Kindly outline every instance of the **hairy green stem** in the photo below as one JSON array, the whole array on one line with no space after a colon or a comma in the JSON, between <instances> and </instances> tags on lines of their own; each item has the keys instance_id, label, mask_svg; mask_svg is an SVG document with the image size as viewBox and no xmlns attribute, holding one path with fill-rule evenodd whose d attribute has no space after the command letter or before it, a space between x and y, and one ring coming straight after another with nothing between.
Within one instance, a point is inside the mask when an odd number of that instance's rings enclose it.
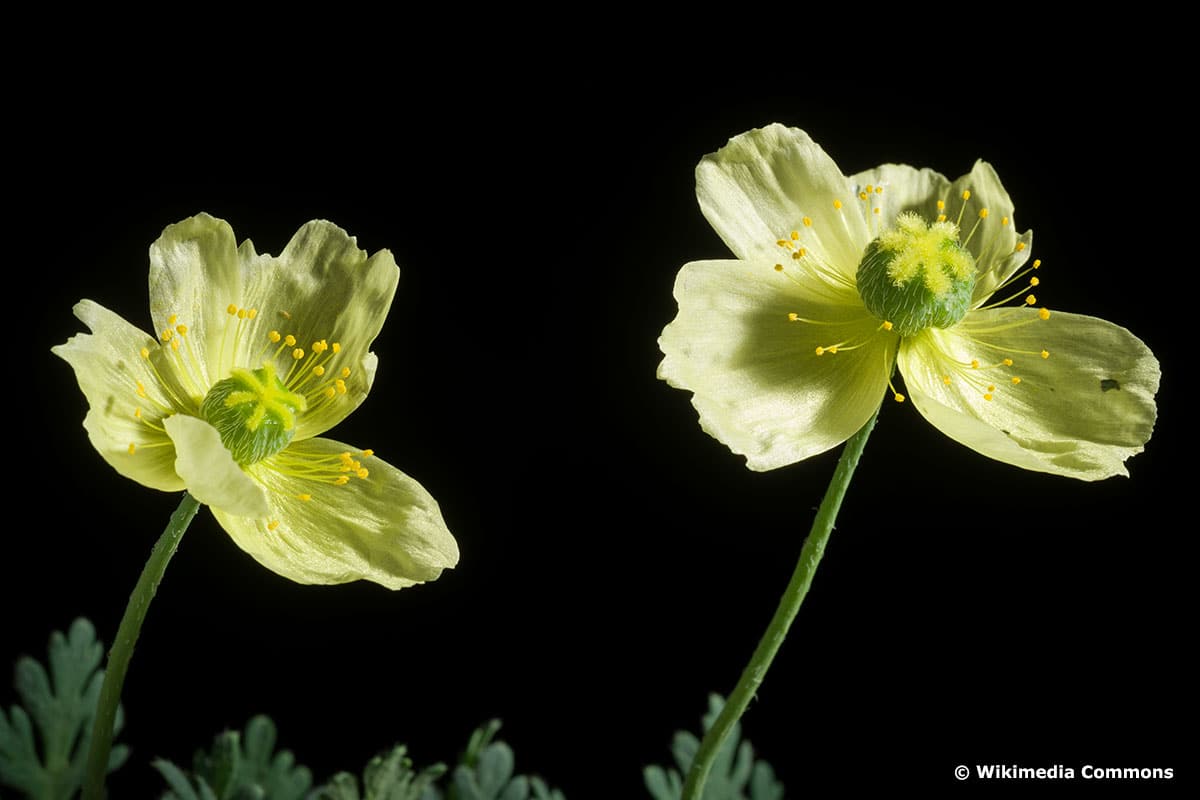
<instances>
[{"instance_id":1,"label":"hairy green stem","mask_svg":"<svg viewBox=\"0 0 1200 800\"><path fill-rule=\"evenodd\" d=\"M711 728L706 733L688 772L681 800L700 800L711 767L730 731L743 714L764 678L807 594L833 528L840 507L867 440L876 422L878 409L863 427L848 440L813 522L810 534L803 544L797 564L777 609L740 679Z\"/></svg>"},{"instance_id":2,"label":"hairy green stem","mask_svg":"<svg viewBox=\"0 0 1200 800\"><path fill-rule=\"evenodd\" d=\"M109 657L96 712L85 771L82 800L102 800L105 795L104 783L108 768L115 718L126 673L146 614L167 566L175 552L184 533L199 509L200 503L186 492L182 500L156 544L131 594Z\"/></svg>"}]
</instances>

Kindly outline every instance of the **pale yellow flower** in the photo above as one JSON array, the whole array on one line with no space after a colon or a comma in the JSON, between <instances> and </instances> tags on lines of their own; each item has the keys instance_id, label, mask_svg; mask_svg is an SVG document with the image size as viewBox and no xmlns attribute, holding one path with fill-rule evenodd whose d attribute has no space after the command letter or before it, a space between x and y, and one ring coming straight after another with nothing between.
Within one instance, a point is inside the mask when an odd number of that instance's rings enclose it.
<instances>
[{"instance_id":1,"label":"pale yellow flower","mask_svg":"<svg viewBox=\"0 0 1200 800\"><path fill-rule=\"evenodd\" d=\"M211 508L216 519L240 547L269 569L300 583L340 583L364 578L394 589L432 580L457 563L458 549L432 496L416 481L368 451L317 436L344 419L368 396L378 361L369 348L384 323L400 274L388 250L368 256L344 230L324 220L304 224L278 257L257 253L249 239L238 245L228 223L203 214L168 227L150 249L150 304L155 336L150 336L93 301L83 300L73 310L91 330L52 350L71 364L90 407L83 424L95 449L122 475L161 491L187 491Z\"/></svg>"},{"instance_id":2,"label":"pale yellow flower","mask_svg":"<svg viewBox=\"0 0 1200 800\"><path fill-rule=\"evenodd\" d=\"M953 183L934 171L889 163L848 178L805 132L774 125L738 136L697 166L697 192L702 212L738 259L689 263L679 272L674 291L680 312L662 332L659 377L692 393L704 429L760 470L774 469L825 451L845 441L869 419L885 396L907 400L940 431L986 456L1027 469L1090 480L1128 474L1123 461L1142 450L1153 429L1160 366L1148 348L1126 329L1099 319L1047 309L1041 299L1039 261L1030 262L1031 232L1017 233L1011 200L990 165L982 161ZM903 393L890 381L895 367L903 377Z\"/></svg>"}]
</instances>

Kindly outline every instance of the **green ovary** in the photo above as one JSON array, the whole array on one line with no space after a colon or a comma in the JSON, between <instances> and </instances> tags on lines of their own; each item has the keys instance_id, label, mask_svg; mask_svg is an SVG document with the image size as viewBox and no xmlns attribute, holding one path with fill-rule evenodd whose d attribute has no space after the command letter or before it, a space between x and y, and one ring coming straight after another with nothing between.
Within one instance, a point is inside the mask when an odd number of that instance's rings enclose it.
<instances>
[{"instance_id":1,"label":"green ovary","mask_svg":"<svg viewBox=\"0 0 1200 800\"><path fill-rule=\"evenodd\" d=\"M929 225L916 215L909 213L897 217L896 227L884 233L868 245L857 271L858 290L867 309L878 318L892 323L893 330L903 336L909 336L931 327L948 328L960 321L969 310L976 277L975 263L970 254L958 243L958 226L948 222L939 222Z\"/></svg>"},{"instance_id":2,"label":"green ovary","mask_svg":"<svg viewBox=\"0 0 1200 800\"><path fill-rule=\"evenodd\" d=\"M283 450L290 442L294 434L297 414L306 410L307 404L303 396L288 391L276 375L272 364L268 363L258 370L233 369L231 377L218 382L210 389L201 406L201 416L219 432L222 442L238 464L253 464Z\"/></svg>"}]
</instances>

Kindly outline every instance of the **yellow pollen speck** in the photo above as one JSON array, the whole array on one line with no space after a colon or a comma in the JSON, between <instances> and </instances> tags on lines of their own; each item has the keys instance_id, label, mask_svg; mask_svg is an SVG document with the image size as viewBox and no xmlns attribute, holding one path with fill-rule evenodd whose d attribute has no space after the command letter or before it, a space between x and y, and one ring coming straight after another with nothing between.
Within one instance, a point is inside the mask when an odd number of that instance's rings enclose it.
<instances>
[{"instance_id":1,"label":"yellow pollen speck","mask_svg":"<svg viewBox=\"0 0 1200 800\"><path fill-rule=\"evenodd\" d=\"M945 204L944 200L938 200L936 204L937 208L939 211L943 211L945 208Z\"/></svg>"},{"instance_id":2,"label":"yellow pollen speck","mask_svg":"<svg viewBox=\"0 0 1200 800\"><path fill-rule=\"evenodd\" d=\"M348 367L344 367L341 371L341 378L348 378L351 373L351 369Z\"/></svg>"},{"instance_id":3,"label":"yellow pollen speck","mask_svg":"<svg viewBox=\"0 0 1200 800\"><path fill-rule=\"evenodd\" d=\"M345 394L347 393L346 385L344 381L338 378L335 382L336 389L338 393Z\"/></svg>"},{"instance_id":4,"label":"yellow pollen speck","mask_svg":"<svg viewBox=\"0 0 1200 800\"><path fill-rule=\"evenodd\" d=\"M236 305L231 303L227 307L227 313L232 316L237 314L238 309Z\"/></svg>"},{"instance_id":5,"label":"yellow pollen speck","mask_svg":"<svg viewBox=\"0 0 1200 800\"><path fill-rule=\"evenodd\" d=\"M840 210L842 207L842 202L839 200L834 200L833 203L834 208Z\"/></svg>"},{"instance_id":6,"label":"yellow pollen speck","mask_svg":"<svg viewBox=\"0 0 1200 800\"><path fill-rule=\"evenodd\" d=\"M949 375L944 375L942 379L944 384L946 385L950 385L952 381Z\"/></svg>"},{"instance_id":7,"label":"yellow pollen speck","mask_svg":"<svg viewBox=\"0 0 1200 800\"><path fill-rule=\"evenodd\" d=\"M173 326L176 324L178 317L174 313L168 317L167 322L167 326Z\"/></svg>"},{"instance_id":8,"label":"yellow pollen speck","mask_svg":"<svg viewBox=\"0 0 1200 800\"><path fill-rule=\"evenodd\" d=\"M336 394L336 390L332 387L327 387L323 393L326 398L333 398Z\"/></svg>"},{"instance_id":9,"label":"yellow pollen speck","mask_svg":"<svg viewBox=\"0 0 1200 800\"><path fill-rule=\"evenodd\" d=\"M341 349L340 343L336 342L331 345L332 352L337 355Z\"/></svg>"},{"instance_id":10,"label":"yellow pollen speck","mask_svg":"<svg viewBox=\"0 0 1200 800\"><path fill-rule=\"evenodd\" d=\"M345 475L341 475L336 478L333 485L342 486L349 482L349 477Z\"/></svg>"},{"instance_id":11,"label":"yellow pollen speck","mask_svg":"<svg viewBox=\"0 0 1200 800\"><path fill-rule=\"evenodd\" d=\"M970 190L964 190L961 196L964 201L968 200L971 196L971 194Z\"/></svg>"},{"instance_id":12,"label":"yellow pollen speck","mask_svg":"<svg viewBox=\"0 0 1200 800\"><path fill-rule=\"evenodd\" d=\"M128 451L129 455L134 455L136 451L136 447L134 443L130 443L128 447Z\"/></svg>"},{"instance_id":13,"label":"yellow pollen speck","mask_svg":"<svg viewBox=\"0 0 1200 800\"><path fill-rule=\"evenodd\" d=\"M894 326L892 322L885 320L882 324L882 328L887 331L891 331Z\"/></svg>"},{"instance_id":14,"label":"yellow pollen speck","mask_svg":"<svg viewBox=\"0 0 1200 800\"><path fill-rule=\"evenodd\" d=\"M787 316L788 320L794 322L798 320L798 315L794 312L789 312Z\"/></svg>"},{"instance_id":15,"label":"yellow pollen speck","mask_svg":"<svg viewBox=\"0 0 1200 800\"><path fill-rule=\"evenodd\" d=\"M245 319L247 315L247 309L238 309L236 316L240 319Z\"/></svg>"},{"instance_id":16,"label":"yellow pollen speck","mask_svg":"<svg viewBox=\"0 0 1200 800\"><path fill-rule=\"evenodd\" d=\"M778 272L782 272L784 269L783 265L778 263L774 265L774 270Z\"/></svg>"},{"instance_id":17,"label":"yellow pollen speck","mask_svg":"<svg viewBox=\"0 0 1200 800\"><path fill-rule=\"evenodd\" d=\"M274 531L280 524L278 520L271 520L267 525L267 529L270 531Z\"/></svg>"},{"instance_id":18,"label":"yellow pollen speck","mask_svg":"<svg viewBox=\"0 0 1200 800\"><path fill-rule=\"evenodd\" d=\"M894 398L895 402L899 403L903 403L906 399L904 395L899 393L895 393Z\"/></svg>"},{"instance_id":19,"label":"yellow pollen speck","mask_svg":"<svg viewBox=\"0 0 1200 800\"><path fill-rule=\"evenodd\" d=\"M365 468L360 468L356 470L356 475L361 479L366 479L369 475L369 471Z\"/></svg>"},{"instance_id":20,"label":"yellow pollen speck","mask_svg":"<svg viewBox=\"0 0 1200 800\"><path fill-rule=\"evenodd\" d=\"M1038 317L1043 320L1048 320L1051 314L1048 308L1043 308L1039 310Z\"/></svg>"},{"instance_id":21,"label":"yellow pollen speck","mask_svg":"<svg viewBox=\"0 0 1200 800\"><path fill-rule=\"evenodd\" d=\"M284 338L284 342L287 347L295 347L297 340L293 335L289 334Z\"/></svg>"},{"instance_id":22,"label":"yellow pollen speck","mask_svg":"<svg viewBox=\"0 0 1200 800\"><path fill-rule=\"evenodd\" d=\"M983 395L983 399L986 401L990 401L993 399L993 395L989 393Z\"/></svg>"},{"instance_id":23,"label":"yellow pollen speck","mask_svg":"<svg viewBox=\"0 0 1200 800\"><path fill-rule=\"evenodd\" d=\"M818 356L822 356L826 349L820 346L815 347L815 354Z\"/></svg>"},{"instance_id":24,"label":"yellow pollen speck","mask_svg":"<svg viewBox=\"0 0 1200 800\"><path fill-rule=\"evenodd\" d=\"M1016 251L1019 252L1024 250L1026 246L1024 242L1018 242L1015 248Z\"/></svg>"},{"instance_id":25,"label":"yellow pollen speck","mask_svg":"<svg viewBox=\"0 0 1200 800\"><path fill-rule=\"evenodd\" d=\"M805 216L802 220L803 225L807 227L812 225L812 218ZM794 237L798 239L798 234Z\"/></svg>"},{"instance_id":26,"label":"yellow pollen speck","mask_svg":"<svg viewBox=\"0 0 1200 800\"><path fill-rule=\"evenodd\" d=\"M147 347L143 347L140 351L142 358L147 359L149 358L150 352Z\"/></svg>"},{"instance_id":27,"label":"yellow pollen speck","mask_svg":"<svg viewBox=\"0 0 1200 800\"><path fill-rule=\"evenodd\" d=\"M306 493L302 493L297 495L297 499L302 501L307 502L311 500L311 495Z\"/></svg>"},{"instance_id":28,"label":"yellow pollen speck","mask_svg":"<svg viewBox=\"0 0 1200 800\"><path fill-rule=\"evenodd\" d=\"M369 448L364 450L359 454L363 457L370 457L374 455L374 450Z\"/></svg>"},{"instance_id":29,"label":"yellow pollen speck","mask_svg":"<svg viewBox=\"0 0 1200 800\"><path fill-rule=\"evenodd\" d=\"M313 366L312 373L318 377L323 376L325 372L325 368L321 365Z\"/></svg>"},{"instance_id":30,"label":"yellow pollen speck","mask_svg":"<svg viewBox=\"0 0 1200 800\"><path fill-rule=\"evenodd\" d=\"M1050 354L1047 350L1042 350L1040 354L1043 359L1048 359Z\"/></svg>"},{"instance_id":31,"label":"yellow pollen speck","mask_svg":"<svg viewBox=\"0 0 1200 800\"><path fill-rule=\"evenodd\" d=\"M1006 226L1009 222L1009 218L1007 216L1003 217L1002 216L1001 224L1002 226Z\"/></svg>"},{"instance_id":32,"label":"yellow pollen speck","mask_svg":"<svg viewBox=\"0 0 1200 800\"><path fill-rule=\"evenodd\" d=\"M1029 294L1025 299L1025 303L1032 306L1037 302L1035 294Z\"/></svg>"},{"instance_id":33,"label":"yellow pollen speck","mask_svg":"<svg viewBox=\"0 0 1200 800\"><path fill-rule=\"evenodd\" d=\"M984 208L979 211L979 219L986 219L988 216L988 209Z\"/></svg>"},{"instance_id":34,"label":"yellow pollen speck","mask_svg":"<svg viewBox=\"0 0 1200 800\"><path fill-rule=\"evenodd\" d=\"M1034 277L1030 279L1030 285L1034 287L1038 286L1040 283L1040 279L1036 277Z\"/></svg>"},{"instance_id":35,"label":"yellow pollen speck","mask_svg":"<svg viewBox=\"0 0 1200 800\"><path fill-rule=\"evenodd\" d=\"M1011 378L1011 382L1015 385L1020 384L1022 379L1018 376L1014 376Z\"/></svg>"},{"instance_id":36,"label":"yellow pollen speck","mask_svg":"<svg viewBox=\"0 0 1200 800\"><path fill-rule=\"evenodd\" d=\"M1006 366L1012 366L1014 362L1011 358L1006 358L1001 362Z\"/></svg>"},{"instance_id":37,"label":"yellow pollen speck","mask_svg":"<svg viewBox=\"0 0 1200 800\"><path fill-rule=\"evenodd\" d=\"M278 343L282 337L280 333L276 330L273 330L268 333L269 340L273 343Z\"/></svg>"},{"instance_id":38,"label":"yellow pollen speck","mask_svg":"<svg viewBox=\"0 0 1200 800\"><path fill-rule=\"evenodd\" d=\"M980 363L978 360L974 359L971 362L971 368L973 369L977 369L980 367Z\"/></svg>"},{"instance_id":39,"label":"yellow pollen speck","mask_svg":"<svg viewBox=\"0 0 1200 800\"><path fill-rule=\"evenodd\" d=\"M257 309L252 308L247 310L247 319L254 319L257 315Z\"/></svg>"},{"instance_id":40,"label":"yellow pollen speck","mask_svg":"<svg viewBox=\"0 0 1200 800\"><path fill-rule=\"evenodd\" d=\"M790 234L791 240L796 241L800 239L800 235L798 230L792 230Z\"/></svg>"},{"instance_id":41,"label":"yellow pollen speck","mask_svg":"<svg viewBox=\"0 0 1200 800\"><path fill-rule=\"evenodd\" d=\"M1033 270L1034 269L1038 269L1039 268L1041 264L1041 260L1039 259L1035 259L1032 265Z\"/></svg>"}]
</instances>

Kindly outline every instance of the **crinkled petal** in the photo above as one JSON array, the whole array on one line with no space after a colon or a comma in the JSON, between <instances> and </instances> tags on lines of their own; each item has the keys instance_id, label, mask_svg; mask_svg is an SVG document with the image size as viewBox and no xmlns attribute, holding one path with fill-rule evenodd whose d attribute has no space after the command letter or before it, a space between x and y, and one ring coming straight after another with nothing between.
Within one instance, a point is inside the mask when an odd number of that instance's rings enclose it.
<instances>
[{"instance_id":1,"label":"crinkled petal","mask_svg":"<svg viewBox=\"0 0 1200 800\"><path fill-rule=\"evenodd\" d=\"M179 323L188 327L184 338L193 350L196 372L203 372L209 385L228 376L233 367L256 368L266 359L275 359L278 374L309 399L309 411L300 417L296 435L300 439L316 435L336 425L365 399L374 378L377 359L368 349L382 327L398 284L399 271L389 250L368 256L344 230L324 220L304 224L279 256L258 255L248 239L238 248L228 223L203 214L168 227L151 249L151 306L156 328L177 330ZM335 395L325 399L326 389Z\"/></svg>"},{"instance_id":2,"label":"crinkled petal","mask_svg":"<svg viewBox=\"0 0 1200 800\"><path fill-rule=\"evenodd\" d=\"M1128 330L1098 318L1057 312L1042 321L1034 310L1010 308L971 312L959 326L948 331L929 330L903 341L898 362L914 405L931 423L952 438L988 456L1023 468L1088 480L1128 474L1123 462L1143 449L1153 430L1156 414L1154 396L1159 384L1160 368L1151 351ZM977 370L968 366L973 358L981 363ZM1006 357L1014 361L1010 368L1001 363Z\"/></svg>"},{"instance_id":3,"label":"crinkled petal","mask_svg":"<svg viewBox=\"0 0 1200 800\"><path fill-rule=\"evenodd\" d=\"M265 492L261 486L238 466L221 441L219 432L203 419L181 414L166 418L162 423L174 443L177 454L175 470L184 481L187 489L197 500L225 513L245 517L262 517L268 510Z\"/></svg>"},{"instance_id":4,"label":"crinkled petal","mask_svg":"<svg viewBox=\"0 0 1200 800\"><path fill-rule=\"evenodd\" d=\"M818 275L791 268L778 273L768 265L742 261L691 262L680 271L674 288L679 314L664 330L658 344L665 355L657 374L673 386L692 391L703 429L737 453L747 456L749 468L764 471L789 464L833 448L854 434L879 406L887 385L898 337L879 330L879 321L870 316L852 288L822 280ZM840 343L862 346L817 356L815 349ZM798 321L789 321L789 313L796 313Z\"/></svg>"},{"instance_id":5,"label":"crinkled petal","mask_svg":"<svg viewBox=\"0 0 1200 800\"><path fill-rule=\"evenodd\" d=\"M396 589L436 579L445 568L453 567L459 559L459 550L433 497L416 481L377 457L354 456L369 473L365 479L346 472L351 481L341 487L310 477L338 462L341 453L359 453L356 449L329 439L318 438L294 443L282 453L250 468L268 490L269 512L259 519L236 517L214 507L214 515L239 546L272 571L297 582L309 584L333 584L365 579Z\"/></svg>"},{"instance_id":6,"label":"crinkled petal","mask_svg":"<svg viewBox=\"0 0 1200 800\"><path fill-rule=\"evenodd\" d=\"M775 124L737 136L716 153L705 156L696 169L698 201L706 218L737 257L747 260L778 260L780 251L777 241L790 238L792 230L800 234L796 243L850 279L855 275L862 252L871 237L860 210L854 207L854 189L831 158L803 131Z\"/></svg>"},{"instance_id":7,"label":"crinkled petal","mask_svg":"<svg viewBox=\"0 0 1200 800\"><path fill-rule=\"evenodd\" d=\"M168 436L151 422L165 411L173 412L172 398L162 387L150 361L139 356L142 348L157 352L156 341L114 313L92 301L83 300L74 307L74 313L93 333L74 336L51 350L71 365L89 406L84 425L92 444L104 459L122 475L148 487L164 491L180 491L185 484L174 470L175 450ZM139 396L139 385L145 394Z\"/></svg>"}]
</instances>

